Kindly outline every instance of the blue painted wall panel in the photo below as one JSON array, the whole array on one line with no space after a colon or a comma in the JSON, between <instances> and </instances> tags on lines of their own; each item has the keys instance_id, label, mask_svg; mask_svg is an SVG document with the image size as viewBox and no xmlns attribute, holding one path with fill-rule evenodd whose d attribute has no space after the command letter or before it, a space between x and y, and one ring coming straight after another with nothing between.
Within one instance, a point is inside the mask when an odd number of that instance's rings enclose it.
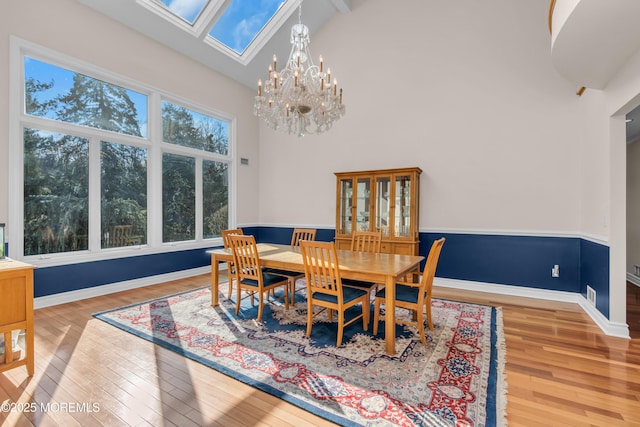
<instances>
[{"instance_id":1,"label":"blue painted wall panel","mask_svg":"<svg viewBox=\"0 0 640 427\"><path fill-rule=\"evenodd\" d=\"M34 273L34 296L38 297L114 283L150 276L163 274L210 265L210 256L206 253L206 249L196 249L184 251L140 256L42 268L35 268Z\"/></svg>"},{"instance_id":2,"label":"blue painted wall panel","mask_svg":"<svg viewBox=\"0 0 640 427\"><path fill-rule=\"evenodd\" d=\"M610 269L610 254L608 246L603 245L586 240L581 240L580 251L580 276L580 292L586 299L587 295L587 284L596 291L596 307L605 317L610 318L610 291L609 271Z\"/></svg>"},{"instance_id":3,"label":"blue painted wall panel","mask_svg":"<svg viewBox=\"0 0 640 427\"><path fill-rule=\"evenodd\" d=\"M426 256L433 241L441 237L446 237L437 272L438 277L570 292L581 292L586 298L586 285L593 287L597 293L597 309L609 318L609 247L577 238L442 233L420 233L420 254ZM183 251L35 269L35 297L81 289L210 265L210 258L206 253L206 248ZM253 234L258 242L290 243L293 227L243 227L244 234ZM332 241L336 231L332 229L317 229L317 240ZM560 265L560 278L551 278L551 270L554 264Z\"/></svg>"},{"instance_id":4,"label":"blue painted wall panel","mask_svg":"<svg viewBox=\"0 0 640 427\"><path fill-rule=\"evenodd\" d=\"M579 259L580 239L574 238L518 236L440 233L420 233L420 254L426 256L433 241L444 236L446 241L443 247L436 276L448 278L490 283L512 285L571 292L580 292L579 284L580 264ZM557 263L560 267L560 277L552 279L551 270Z\"/></svg>"}]
</instances>

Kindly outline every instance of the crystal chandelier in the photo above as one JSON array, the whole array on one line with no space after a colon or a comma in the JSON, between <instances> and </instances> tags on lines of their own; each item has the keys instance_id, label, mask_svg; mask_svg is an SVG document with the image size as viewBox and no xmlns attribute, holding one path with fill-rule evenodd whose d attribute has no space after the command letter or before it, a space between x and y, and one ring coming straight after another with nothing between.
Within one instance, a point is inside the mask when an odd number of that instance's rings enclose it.
<instances>
[{"instance_id":1,"label":"crystal chandelier","mask_svg":"<svg viewBox=\"0 0 640 427\"><path fill-rule=\"evenodd\" d=\"M331 70L324 71L323 58L319 57L319 67L313 64L309 49L309 28L301 23L301 13L302 1L299 2L299 23L293 26L291 32L292 49L285 68L278 72L276 54L273 58L273 65L268 67L268 77L263 84L262 80L258 80L258 94L255 98L254 113L257 117L264 119L269 127L300 136L327 131L346 111L342 101L342 88L338 90L336 78L332 82Z\"/></svg>"}]
</instances>

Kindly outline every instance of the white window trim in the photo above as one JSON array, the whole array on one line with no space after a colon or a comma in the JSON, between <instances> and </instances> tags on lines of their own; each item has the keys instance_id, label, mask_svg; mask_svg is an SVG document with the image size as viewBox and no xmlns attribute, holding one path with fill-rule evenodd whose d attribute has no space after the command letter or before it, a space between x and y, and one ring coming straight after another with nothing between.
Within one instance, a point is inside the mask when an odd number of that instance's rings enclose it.
<instances>
[{"instance_id":1,"label":"white window trim","mask_svg":"<svg viewBox=\"0 0 640 427\"><path fill-rule=\"evenodd\" d=\"M55 51L11 35L10 39L9 102L9 196L7 236L10 258L28 262L40 267L53 266L210 247L221 245L221 238L203 239L202 234L202 217L201 183L196 180L196 239L191 241L162 243L162 152L168 152L195 157L197 166L203 159L228 162L229 227L234 229L236 222L237 184L237 171L235 155L237 121L236 117L193 102L123 76L108 71ZM24 222L24 179L23 143L23 128L30 126L49 131L76 135L89 138L90 150L100 150L100 142L103 138L112 142L129 144L147 149L147 167L148 173L147 192L147 244L120 248L100 249L100 175L99 156L90 156L89 195L89 250L83 251L24 256L23 226ZM147 95L149 104L147 114L148 129L146 138L124 135L24 114L22 109L24 96L24 56L28 56ZM161 101L171 102L189 109L228 122L228 152L226 156L162 142Z\"/></svg>"}]
</instances>

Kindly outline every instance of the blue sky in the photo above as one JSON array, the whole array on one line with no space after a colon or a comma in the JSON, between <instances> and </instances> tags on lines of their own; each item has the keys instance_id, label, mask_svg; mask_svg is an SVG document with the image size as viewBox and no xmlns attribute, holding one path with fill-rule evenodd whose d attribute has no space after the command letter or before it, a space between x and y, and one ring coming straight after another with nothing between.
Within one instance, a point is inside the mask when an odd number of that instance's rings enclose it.
<instances>
[{"instance_id":1,"label":"blue sky","mask_svg":"<svg viewBox=\"0 0 640 427\"><path fill-rule=\"evenodd\" d=\"M286 0L232 0L219 19L209 33L210 36L221 42L238 53L241 54ZM173 13L192 24L194 23L201 12L206 6L209 0L160 0Z\"/></svg>"}]
</instances>

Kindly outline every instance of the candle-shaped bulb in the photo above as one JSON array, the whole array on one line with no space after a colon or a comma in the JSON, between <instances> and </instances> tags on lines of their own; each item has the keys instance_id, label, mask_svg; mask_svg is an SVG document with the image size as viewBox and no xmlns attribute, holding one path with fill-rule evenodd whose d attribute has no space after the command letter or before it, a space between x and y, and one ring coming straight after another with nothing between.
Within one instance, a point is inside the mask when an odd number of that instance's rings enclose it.
<instances>
[{"instance_id":1,"label":"candle-shaped bulb","mask_svg":"<svg viewBox=\"0 0 640 427\"><path fill-rule=\"evenodd\" d=\"M327 82L330 83L331 81L331 70L332 69L328 68L328 75Z\"/></svg>"},{"instance_id":2,"label":"candle-shaped bulb","mask_svg":"<svg viewBox=\"0 0 640 427\"><path fill-rule=\"evenodd\" d=\"M273 70L276 71L277 69L277 58L275 54L274 53L273 60Z\"/></svg>"},{"instance_id":3,"label":"candle-shaped bulb","mask_svg":"<svg viewBox=\"0 0 640 427\"><path fill-rule=\"evenodd\" d=\"M294 85L297 86L298 86L298 70L295 70L294 73Z\"/></svg>"},{"instance_id":4,"label":"candle-shaped bulb","mask_svg":"<svg viewBox=\"0 0 640 427\"><path fill-rule=\"evenodd\" d=\"M341 106L342 105L342 101L343 91L341 87L340 92L340 96L339 100Z\"/></svg>"},{"instance_id":5,"label":"candle-shaped bulb","mask_svg":"<svg viewBox=\"0 0 640 427\"><path fill-rule=\"evenodd\" d=\"M334 96L336 95L337 89L337 79L334 79Z\"/></svg>"},{"instance_id":6,"label":"candle-shaped bulb","mask_svg":"<svg viewBox=\"0 0 640 427\"><path fill-rule=\"evenodd\" d=\"M324 71L323 70L323 58L320 54L319 60L320 64L320 72Z\"/></svg>"},{"instance_id":7,"label":"candle-shaped bulb","mask_svg":"<svg viewBox=\"0 0 640 427\"><path fill-rule=\"evenodd\" d=\"M262 82L260 79L258 82L258 96L261 96L262 94Z\"/></svg>"},{"instance_id":8,"label":"candle-shaped bulb","mask_svg":"<svg viewBox=\"0 0 640 427\"><path fill-rule=\"evenodd\" d=\"M268 69L269 75L269 80L271 77L271 73L272 75L273 70L271 65L270 64Z\"/></svg>"}]
</instances>

